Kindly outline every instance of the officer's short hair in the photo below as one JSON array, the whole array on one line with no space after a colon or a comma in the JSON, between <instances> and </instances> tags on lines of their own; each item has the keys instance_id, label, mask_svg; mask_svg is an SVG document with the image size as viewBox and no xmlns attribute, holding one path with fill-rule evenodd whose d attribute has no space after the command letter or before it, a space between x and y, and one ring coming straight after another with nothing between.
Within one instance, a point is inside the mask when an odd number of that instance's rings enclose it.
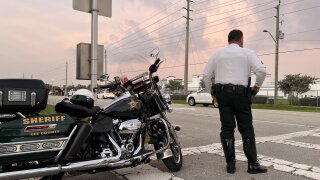
<instances>
[{"instance_id":1,"label":"officer's short hair","mask_svg":"<svg viewBox=\"0 0 320 180\"><path fill-rule=\"evenodd\" d=\"M228 42L236 41L240 41L240 40L243 36L243 32L241 30L235 29L231 31L230 32L228 35Z\"/></svg>"}]
</instances>

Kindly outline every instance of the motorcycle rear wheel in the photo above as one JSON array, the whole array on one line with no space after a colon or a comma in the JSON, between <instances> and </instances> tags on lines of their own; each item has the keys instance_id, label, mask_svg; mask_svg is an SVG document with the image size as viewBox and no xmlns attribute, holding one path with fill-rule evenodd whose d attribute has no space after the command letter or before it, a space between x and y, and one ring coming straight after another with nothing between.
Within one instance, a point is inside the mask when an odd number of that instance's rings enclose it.
<instances>
[{"instance_id":1,"label":"motorcycle rear wheel","mask_svg":"<svg viewBox=\"0 0 320 180\"><path fill-rule=\"evenodd\" d=\"M170 147L172 154L172 156L164 159L162 160L165 165L170 171L175 172L179 171L182 167L183 162L183 158L181 148L179 144L172 138L172 144L171 142L169 147Z\"/></svg>"}]
</instances>

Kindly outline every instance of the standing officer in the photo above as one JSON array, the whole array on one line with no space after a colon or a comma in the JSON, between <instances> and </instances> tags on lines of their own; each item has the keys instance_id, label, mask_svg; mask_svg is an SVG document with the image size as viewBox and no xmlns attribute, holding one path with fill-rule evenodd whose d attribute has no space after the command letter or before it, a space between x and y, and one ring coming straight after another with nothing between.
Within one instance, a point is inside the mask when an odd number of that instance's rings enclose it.
<instances>
[{"instance_id":1,"label":"standing officer","mask_svg":"<svg viewBox=\"0 0 320 180\"><path fill-rule=\"evenodd\" d=\"M211 93L213 100L218 100L221 125L221 130L220 137L227 164L226 168L228 173L234 173L236 169L235 164L234 130L237 123L238 129L242 136L243 145L243 149L248 161L248 168L247 172L252 174L259 173L264 173L268 170L257 162L257 156L254 130L252 122L251 101L251 94L256 94L264 81L266 74L266 66L261 62L253 51L245 48L243 48L243 35L242 31L236 29L229 32L228 39L229 46L217 52L211 57L204 70L204 81L207 89L211 89ZM254 87L250 88L250 79L251 71L255 73L256 77L256 81ZM215 83L212 87L211 78L214 77Z\"/></svg>"}]
</instances>

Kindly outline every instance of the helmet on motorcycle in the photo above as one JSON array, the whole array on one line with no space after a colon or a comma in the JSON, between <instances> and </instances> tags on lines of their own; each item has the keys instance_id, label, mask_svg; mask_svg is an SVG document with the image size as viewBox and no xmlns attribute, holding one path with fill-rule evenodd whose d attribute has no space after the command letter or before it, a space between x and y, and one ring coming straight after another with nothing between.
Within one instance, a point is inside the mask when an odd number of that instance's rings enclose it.
<instances>
[{"instance_id":1,"label":"helmet on motorcycle","mask_svg":"<svg viewBox=\"0 0 320 180\"><path fill-rule=\"evenodd\" d=\"M92 108L94 105L94 97L92 92L86 89L80 89L76 91L75 91L70 100L73 104L76 104L90 108Z\"/></svg>"}]
</instances>

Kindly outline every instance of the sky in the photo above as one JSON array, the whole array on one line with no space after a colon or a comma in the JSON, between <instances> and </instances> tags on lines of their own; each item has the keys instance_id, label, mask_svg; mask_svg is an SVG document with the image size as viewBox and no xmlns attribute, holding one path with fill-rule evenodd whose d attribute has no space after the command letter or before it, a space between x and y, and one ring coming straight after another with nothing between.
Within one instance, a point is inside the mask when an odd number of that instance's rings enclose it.
<instances>
[{"instance_id":1,"label":"sky","mask_svg":"<svg viewBox=\"0 0 320 180\"><path fill-rule=\"evenodd\" d=\"M72 0L0 0L0 63L0 78L30 78L41 79L46 83L62 86L65 82L66 61L68 64L68 85L89 84L91 81L82 81L76 80L76 45L82 42L91 43L91 14L73 10L72 5ZM149 57L151 50L158 47L160 51L159 57L164 60L158 72L161 79L171 75L179 78L183 78L185 46L186 14L186 0L112 0L112 18L98 16L98 44L104 45L107 52L107 72L110 76L125 75L130 78L147 70L148 66L154 59ZM276 26L276 6L280 0L195 0L191 5L190 20L189 59L189 80L191 80L191 75L201 75L205 64L215 51L227 46L227 35L231 29L241 29L244 34L244 46L253 50L267 67L267 71L274 79L275 65L275 43L269 34L261 31L268 30L274 37ZM279 71L279 80L283 79L286 74L295 74L299 73L320 78L320 39L319 35L320 27L318 19L320 15L320 0L282 0L280 8L280 28L285 38L280 40Z\"/></svg>"}]
</instances>

